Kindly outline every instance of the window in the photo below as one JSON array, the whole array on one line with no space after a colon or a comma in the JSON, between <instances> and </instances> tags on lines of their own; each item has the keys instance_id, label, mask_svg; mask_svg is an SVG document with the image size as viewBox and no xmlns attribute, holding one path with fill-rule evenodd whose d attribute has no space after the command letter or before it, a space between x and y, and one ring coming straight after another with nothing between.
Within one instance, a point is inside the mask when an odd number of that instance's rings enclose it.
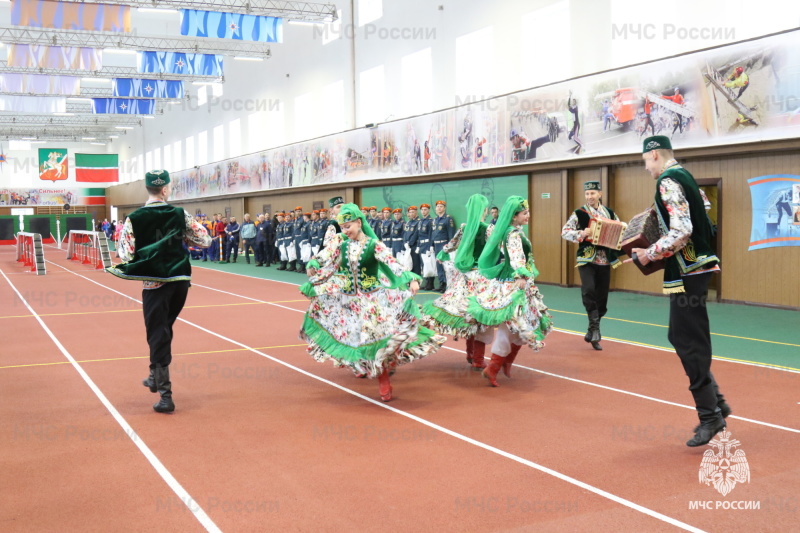
<instances>
[{"instance_id":1,"label":"window","mask_svg":"<svg viewBox=\"0 0 800 533\"><path fill-rule=\"evenodd\" d=\"M386 117L385 92L385 83L384 66L380 65L376 67L360 72L359 81L359 96L357 101L360 108L358 109L359 125L382 122Z\"/></svg>"},{"instance_id":2,"label":"window","mask_svg":"<svg viewBox=\"0 0 800 533\"><path fill-rule=\"evenodd\" d=\"M229 149L228 153L230 157L235 157L246 153L245 147L242 145L241 132L241 120L237 118L229 122L228 127L228 133Z\"/></svg>"},{"instance_id":3,"label":"window","mask_svg":"<svg viewBox=\"0 0 800 533\"><path fill-rule=\"evenodd\" d=\"M415 53L404 56L401 61L402 91L402 106L401 111L405 117L428 112L432 110L432 94L433 90L431 48L426 48Z\"/></svg>"},{"instance_id":4,"label":"window","mask_svg":"<svg viewBox=\"0 0 800 533\"><path fill-rule=\"evenodd\" d=\"M144 154L146 155L145 156L144 160L146 167L146 172L148 172L153 169L156 169L153 165L153 151L149 151Z\"/></svg>"},{"instance_id":5,"label":"window","mask_svg":"<svg viewBox=\"0 0 800 533\"><path fill-rule=\"evenodd\" d=\"M248 128L247 139L248 152L253 152L265 149L271 147L265 145L264 138L266 132L267 112L256 112L249 115L248 114L247 121Z\"/></svg>"},{"instance_id":6,"label":"window","mask_svg":"<svg viewBox=\"0 0 800 533\"><path fill-rule=\"evenodd\" d=\"M144 158L142 154L141 154L136 157L135 175L133 179L143 179L145 174L148 169L144 165Z\"/></svg>"},{"instance_id":7,"label":"window","mask_svg":"<svg viewBox=\"0 0 800 533\"><path fill-rule=\"evenodd\" d=\"M208 100L208 86L203 85L198 88L197 95L198 107L202 106L206 104Z\"/></svg>"},{"instance_id":8,"label":"window","mask_svg":"<svg viewBox=\"0 0 800 533\"><path fill-rule=\"evenodd\" d=\"M160 147L153 150L152 168L157 169L164 169L162 162L161 151Z\"/></svg>"},{"instance_id":9,"label":"window","mask_svg":"<svg viewBox=\"0 0 800 533\"><path fill-rule=\"evenodd\" d=\"M223 84L221 83L213 83L210 85L212 92L213 99L214 98L221 98L223 95Z\"/></svg>"},{"instance_id":10,"label":"window","mask_svg":"<svg viewBox=\"0 0 800 533\"><path fill-rule=\"evenodd\" d=\"M185 141L186 148L185 159L186 168L195 166L199 163L195 159L195 143L196 141L194 136L188 136Z\"/></svg>"},{"instance_id":11,"label":"window","mask_svg":"<svg viewBox=\"0 0 800 533\"><path fill-rule=\"evenodd\" d=\"M462 98L467 97L473 100L479 100L493 95L495 79L494 70L495 60L493 56L493 35L492 26L456 38L456 70L455 91Z\"/></svg>"},{"instance_id":12,"label":"window","mask_svg":"<svg viewBox=\"0 0 800 533\"><path fill-rule=\"evenodd\" d=\"M570 1L561 1L523 15L521 23L522 39L524 46L524 57L534 53L537 60L526 68L519 69L519 78L520 88L527 88L562 80L571 77L572 73L571 62L571 42Z\"/></svg>"},{"instance_id":13,"label":"window","mask_svg":"<svg viewBox=\"0 0 800 533\"><path fill-rule=\"evenodd\" d=\"M314 119L314 113L312 108L313 104L312 94L308 93L295 98L294 114L295 120L295 125L294 140L304 140L313 137L315 129L313 121Z\"/></svg>"},{"instance_id":14,"label":"window","mask_svg":"<svg viewBox=\"0 0 800 533\"><path fill-rule=\"evenodd\" d=\"M321 102L323 106L324 112L321 110L317 113L319 116L313 136L338 132L345 130L344 105L344 90L343 81L340 80L327 85L323 88Z\"/></svg>"},{"instance_id":15,"label":"window","mask_svg":"<svg viewBox=\"0 0 800 533\"><path fill-rule=\"evenodd\" d=\"M198 136L197 157L196 158L197 162L196 165L202 165L206 164L210 162L210 154L208 142L208 130L204 130L199 133Z\"/></svg>"},{"instance_id":16,"label":"window","mask_svg":"<svg viewBox=\"0 0 800 533\"><path fill-rule=\"evenodd\" d=\"M342 11L337 9L337 19L334 21L325 25L321 30L322 36L322 44L325 45L341 37L341 27ZM316 36L316 30L314 35Z\"/></svg>"},{"instance_id":17,"label":"window","mask_svg":"<svg viewBox=\"0 0 800 533\"><path fill-rule=\"evenodd\" d=\"M173 161L172 158L172 150L171 145L167 145L163 147L163 163L162 167L166 169L169 172L173 172L180 169L178 169L172 166Z\"/></svg>"},{"instance_id":18,"label":"window","mask_svg":"<svg viewBox=\"0 0 800 533\"><path fill-rule=\"evenodd\" d=\"M225 138L224 125L220 125L213 128L212 143L213 141L213 155L212 162L220 161L226 158L226 147Z\"/></svg>"},{"instance_id":19,"label":"window","mask_svg":"<svg viewBox=\"0 0 800 533\"><path fill-rule=\"evenodd\" d=\"M361 26L378 19L382 17L382 0L358 0L358 25Z\"/></svg>"},{"instance_id":20,"label":"window","mask_svg":"<svg viewBox=\"0 0 800 533\"><path fill-rule=\"evenodd\" d=\"M180 170L187 168L184 166L182 148L182 141L179 140L172 144L172 153L173 159L171 164L173 169Z\"/></svg>"}]
</instances>

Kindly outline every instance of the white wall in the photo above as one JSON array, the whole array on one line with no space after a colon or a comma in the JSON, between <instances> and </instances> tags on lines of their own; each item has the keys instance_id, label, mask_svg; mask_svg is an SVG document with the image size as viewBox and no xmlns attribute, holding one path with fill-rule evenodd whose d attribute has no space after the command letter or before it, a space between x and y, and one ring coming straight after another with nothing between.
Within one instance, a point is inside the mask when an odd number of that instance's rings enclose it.
<instances>
[{"instance_id":1,"label":"white wall","mask_svg":"<svg viewBox=\"0 0 800 533\"><path fill-rule=\"evenodd\" d=\"M174 171L215 160L218 153L230 157L356 127L449 107L467 99L501 94L555 81L800 26L800 3L777 0L762 0L756 5L739 0L675 0L656 9L645 8L638 0L505 0L491 3L484 0L368 0L380 4L382 16L361 27L357 16L351 17L350 1L333 0L341 10L339 34L308 26L285 25L284 43L272 45L272 58L263 62L248 62L226 57L223 96L198 107L197 91L209 88L186 85L192 101L171 107L167 113L122 136L108 147L110 152L120 153L121 182L141 178L145 170L145 154L162 153L160 165ZM133 26L141 33L153 33L153 29L179 34L179 15L136 15ZM410 54L429 55L430 74L404 80L402 71L412 72ZM383 86L383 94L361 89L362 72L383 68L383 83L368 74L364 78L375 87ZM240 143L231 143L230 123L238 118ZM164 161L163 147L169 145L173 153L178 142L181 151ZM214 129L220 127L226 136L215 150ZM426 99L412 92L427 84L430 80L430 93ZM134 64L134 56L116 58L114 64ZM200 147L197 133L207 131L207 142ZM191 138L195 147L187 152L187 138ZM361 0L352 0L357 12ZM680 34L694 29L696 35Z\"/></svg>"}]
</instances>

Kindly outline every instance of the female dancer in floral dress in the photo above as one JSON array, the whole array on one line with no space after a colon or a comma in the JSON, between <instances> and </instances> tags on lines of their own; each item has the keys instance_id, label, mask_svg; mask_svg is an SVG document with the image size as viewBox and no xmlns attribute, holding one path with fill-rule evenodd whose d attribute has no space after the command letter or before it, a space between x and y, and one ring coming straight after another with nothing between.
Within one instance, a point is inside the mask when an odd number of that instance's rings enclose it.
<instances>
[{"instance_id":1,"label":"female dancer in floral dress","mask_svg":"<svg viewBox=\"0 0 800 533\"><path fill-rule=\"evenodd\" d=\"M508 377L513 363L522 345L527 344L536 352L544 346L543 340L552 328L551 318L533 279L539 274L534 265L531 243L520 228L529 222L530 214L527 200L519 196L511 196L507 200L500 214L495 228L478 261L480 272L489 282L476 286L476 294L469 298L468 312L478 323L488 326L498 326L492 348L492 359L483 372L492 386L498 386L496 378L501 368ZM504 256L501 260L501 247Z\"/></svg>"},{"instance_id":2,"label":"female dancer in floral dress","mask_svg":"<svg viewBox=\"0 0 800 533\"><path fill-rule=\"evenodd\" d=\"M477 269L477 261L486 244L488 226L483 222L489 201L481 194L475 194L467 202L467 223L462 226L453 238L442 250L437 259L444 263L447 280L447 289L443 295L435 300L427 302L423 307L427 325L438 332L451 335L456 339L463 336L467 342L467 360L474 370L482 370L486 366L484 362L485 345L492 342L493 329L477 323L467 312L468 300L469 296L477 292L476 286L487 282ZM450 258L456 250L455 258L452 262Z\"/></svg>"},{"instance_id":3,"label":"female dancer in floral dress","mask_svg":"<svg viewBox=\"0 0 800 533\"><path fill-rule=\"evenodd\" d=\"M419 308L412 298L419 287L419 276L404 270L383 243L378 240L356 204L344 204L336 218L342 229L318 255L320 267L299 290L312 300L299 335L309 344L308 351L318 361L333 360L336 366L346 366L356 373L378 378L381 401L389 401L393 397L389 374L394 367L425 357L438 350L446 339L421 325Z\"/></svg>"}]
</instances>

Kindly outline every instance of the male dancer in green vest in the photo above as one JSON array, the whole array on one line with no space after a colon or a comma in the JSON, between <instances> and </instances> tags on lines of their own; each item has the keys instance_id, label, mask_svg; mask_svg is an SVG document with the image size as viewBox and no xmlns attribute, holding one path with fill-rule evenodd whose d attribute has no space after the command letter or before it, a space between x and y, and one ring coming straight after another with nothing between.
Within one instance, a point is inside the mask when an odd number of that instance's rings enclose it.
<instances>
[{"instance_id":1,"label":"male dancer in green vest","mask_svg":"<svg viewBox=\"0 0 800 533\"><path fill-rule=\"evenodd\" d=\"M680 358L690 382L689 389L692 393L700 421L693 438L686 442L687 446L695 447L704 445L727 426L725 419L731 412L710 370L712 355L709 321L706 304L708 286L712 273L720 270L719 261L711 247L711 227L700 190L692 175L675 161L669 137L653 136L643 140L643 156L646 169L656 181L655 204L662 230L661 238L646 249L634 248L630 259L624 262L637 261L645 265L652 261L666 259L664 278L664 292L670 295L670 312L668 338Z\"/></svg>"},{"instance_id":2,"label":"male dancer in green vest","mask_svg":"<svg viewBox=\"0 0 800 533\"><path fill-rule=\"evenodd\" d=\"M144 206L129 215L120 234L117 253L124 263L105 269L110 273L123 279L143 281L142 303L148 344L150 349L150 376L142 382L151 392L160 394L160 401L153 406L155 412L170 413L174 411L169 368L172 359L171 346L173 335L173 325L185 303L191 279L191 268L184 242L207 249L211 244L211 238L205 228L183 209L166 203L171 191L170 178L167 170L154 170L145 175L145 184L149 197Z\"/></svg>"},{"instance_id":3,"label":"male dancer in green vest","mask_svg":"<svg viewBox=\"0 0 800 533\"><path fill-rule=\"evenodd\" d=\"M562 229L562 238L579 244L577 252L577 264L581 282L582 301L588 316L589 324L588 331L584 338L596 350L602 350L600 327L600 320L606 313L611 274L611 268L621 265L616 250L596 245L587 239L590 235L589 226L592 219L598 217L619 220L614 211L602 204L602 189L599 181L587 181L584 185L585 204L574 211Z\"/></svg>"}]
</instances>

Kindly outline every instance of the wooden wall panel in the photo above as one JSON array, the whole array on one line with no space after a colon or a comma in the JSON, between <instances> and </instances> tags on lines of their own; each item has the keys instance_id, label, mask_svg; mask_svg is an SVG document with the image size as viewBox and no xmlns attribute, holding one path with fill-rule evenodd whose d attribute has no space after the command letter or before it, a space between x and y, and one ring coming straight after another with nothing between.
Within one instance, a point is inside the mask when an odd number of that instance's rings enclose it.
<instances>
[{"instance_id":1,"label":"wooden wall panel","mask_svg":"<svg viewBox=\"0 0 800 533\"><path fill-rule=\"evenodd\" d=\"M533 174L531 181L530 194L531 215L530 230L534 256L539 274L537 280L546 283L560 284L562 270L565 266L562 259L560 233L563 223L561 219L561 172L549 172ZM542 194L549 194L549 198L542 198Z\"/></svg>"}]
</instances>

